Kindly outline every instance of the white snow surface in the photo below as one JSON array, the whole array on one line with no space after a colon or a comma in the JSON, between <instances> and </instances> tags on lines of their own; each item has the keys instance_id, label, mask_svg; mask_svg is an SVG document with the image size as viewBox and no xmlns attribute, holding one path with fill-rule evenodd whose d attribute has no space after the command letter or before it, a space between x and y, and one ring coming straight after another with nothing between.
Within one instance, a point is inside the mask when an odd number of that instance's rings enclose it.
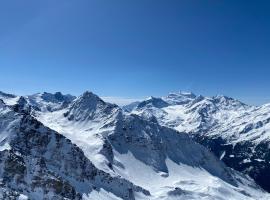
<instances>
[{"instance_id":1,"label":"white snow surface","mask_svg":"<svg viewBox=\"0 0 270 200\"><path fill-rule=\"evenodd\" d=\"M237 102L230 102L230 109L226 102L233 100L222 97L210 98L198 97L191 93L172 94L161 99L169 104L167 105L155 98L155 103L159 108L152 105L133 110L131 115L125 113L115 105L106 103L93 94L86 91L86 93L72 101L66 107L60 102L43 101L40 94L26 98L29 104L36 106L41 109L33 111L32 115L46 126L65 136L82 149L86 157L98 168L108 173L113 177L122 177L150 192L152 196L146 196L140 192L135 194L135 200L179 200L183 199L226 200L249 200L270 199L270 195L262 190L248 177L229 169L209 152L199 145L190 141L184 136L177 136L176 141L180 138L183 146L171 146L175 133L168 130L168 136L164 136L163 128L151 121L148 122L132 114L139 115L149 120L154 115L160 124L173 128L181 132L194 132L202 123L201 109L207 109L211 116L205 118L211 123L210 134L216 134L215 128L226 131L228 124L232 128L231 132L224 136L232 142L251 138L254 142L260 142L263 138L239 133L250 126L257 129L262 128L259 122L268 119L270 106L266 105L261 107L250 107ZM102 188L98 191L94 190L90 193L82 195L84 200L98 199L103 200L119 200L120 198ZM0 130L0 149L9 149L7 137L9 130ZM165 156L165 166L168 170L157 170L156 164ZM112 161L110 156L103 152L108 140L112 150ZM255 119L251 125L247 124L244 119L240 123L238 119L243 117ZM9 112L0 103L0 118L2 113ZM269 131L267 126L260 131L266 131L263 139L267 139ZM15 119L9 118L0 122L12 124ZM217 101L221 105L218 111L212 101ZM15 105L14 99L9 101L9 105ZM144 154L140 154L140 149L145 150ZM193 149L186 148L185 145ZM186 156L186 152L191 153ZM120 151L121 147L125 150ZM118 143L120 147L116 148ZM183 162L186 160L191 162Z\"/></svg>"},{"instance_id":2,"label":"white snow surface","mask_svg":"<svg viewBox=\"0 0 270 200\"><path fill-rule=\"evenodd\" d=\"M113 148L113 170L108 167L109 160L104 155L100 153L105 143L103 139L112 134L114 134L119 113L123 114L119 108L113 108L108 115L104 115L102 106L93 104L77 106L76 102L87 102L82 95L74 101L68 108L52 112L36 112L37 119L52 129L64 135L81 148L85 154L98 168L108 172L114 176L120 176L143 188L150 191L151 197L146 197L139 194L135 199L204 199L208 200L221 199L237 199L269 199L270 196L264 192L250 179L237 173L233 172L232 176L237 180L237 186L229 183L216 176L213 175L203 168L180 163L176 163L167 157L166 162L167 172L162 171L158 171L151 166L143 162L135 157L132 152L121 153ZM187 122L175 129L179 130L191 130L198 125L195 123L188 126L188 122L191 117L198 117L192 114L186 116L187 109L182 105L172 105L165 108L155 110L162 120L163 119L162 123L167 123L173 121L181 120ZM84 196L85 199L118 199L118 198L103 191L98 192L95 192ZM65 113L71 113L76 115L71 117L78 120L71 120L65 117ZM77 112L74 107L81 109L83 106L85 112ZM134 113L141 115L142 111L134 111ZM228 117L227 113L220 117ZM90 95L90 98L97 98ZM191 104L189 109L193 109ZM97 113L95 109L100 110Z\"/></svg>"},{"instance_id":3,"label":"white snow surface","mask_svg":"<svg viewBox=\"0 0 270 200\"><path fill-rule=\"evenodd\" d=\"M87 121L76 121L78 122L71 121L64 117L64 113L66 113L69 109L63 109L63 110L52 112L43 113L39 113L37 119L45 125L58 132L62 134L69 139L83 150L85 154L98 168L106 171L110 170L107 166L107 161L105 157L99 153L101 150L104 143L103 138L102 140L101 134L107 132L112 131L113 127L102 129L105 122L95 121L90 123Z\"/></svg>"},{"instance_id":4,"label":"white snow surface","mask_svg":"<svg viewBox=\"0 0 270 200\"><path fill-rule=\"evenodd\" d=\"M160 98L170 104L168 106L160 108L153 106L146 106L138 108L139 107L133 109L132 113L147 117L151 116L155 116L159 123L165 126L173 128L181 132L195 133L199 130L206 130L205 133L209 136L220 136L225 139L230 143L235 144L244 141L251 141L257 144L270 139L270 104L266 104L262 106L249 106L244 104L237 100L224 96L219 96L213 97L193 96L187 100L183 94L176 93L165 97ZM179 100L184 99L183 102Z\"/></svg>"},{"instance_id":5,"label":"white snow surface","mask_svg":"<svg viewBox=\"0 0 270 200\"><path fill-rule=\"evenodd\" d=\"M213 176L203 169L193 167L183 164L177 164L170 159L166 159L166 163L168 167L168 173L166 174L156 172L149 166L139 161L129 152L126 154L120 154L115 151L116 159L119 160L124 166L124 168L114 166L114 170L123 177L140 186L150 191L153 196L153 199L197 199L214 200L218 199L222 200L233 199L244 199L248 200L257 199L266 199L270 197L268 195L264 196L261 192L254 188L250 188L248 185L248 181L242 178L243 183L236 187L221 180L217 177Z\"/></svg>"}]
</instances>

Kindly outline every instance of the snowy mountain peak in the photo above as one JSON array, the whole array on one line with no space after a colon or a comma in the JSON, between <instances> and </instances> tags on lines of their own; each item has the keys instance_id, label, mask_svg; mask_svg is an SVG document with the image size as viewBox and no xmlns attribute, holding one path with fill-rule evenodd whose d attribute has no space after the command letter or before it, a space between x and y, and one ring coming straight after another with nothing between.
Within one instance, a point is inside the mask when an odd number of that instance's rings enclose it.
<instances>
[{"instance_id":1,"label":"snowy mountain peak","mask_svg":"<svg viewBox=\"0 0 270 200\"><path fill-rule=\"evenodd\" d=\"M26 99L22 96L20 96L17 102L19 105L23 105L27 104L27 103Z\"/></svg>"},{"instance_id":2,"label":"snowy mountain peak","mask_svg":"<svg viewBox=\"0 0 270 200\"><path fill-rule=\"evenodd\" d=\"M0 199L28 200L51 199L79 200L98 199L99 196L106 195L108 199L115 199L134 200L137 193L144 196L150 196L149 192L120 177L114 177L107 173L96 168L90 160L86 158L82 150L80 149L69 140L63 136L45 126L30 115L18 113L8 107L4 109L0 109L0 180ZM3 187L15 192L8 194L1 189Z\"/></svg>"},{"instance_id":3,"label":"snowy mountain peak","mask_svg":"<svg viewBox=\"0 0 270 200\"><path fill-rule=\"evenodd\" d=\"M1 91L0 92L0 97L13 98L17 97L16 96L12 94L5 93Z\"/></svg>"},{"instance_id":4,"label":"snowy mountain peak","mask_svg":"<svg viewBox=\"0 0 270 200\"><path fill-rule=\"evenodd\" d=\"M169 93L168 97L183 97L184 96L190 98L194 98L197 96L195 94L191 92L186 92L181 91L177 92L173 92Z\"/></svg>"},{"instance_id":5,"label":"snowy mountain peak","mask_svg":"<svg viewBox=\"0 0 270 200\"><path fill-rule=\"evenodd\" d=\"M84 100L87 101L98 101L103 103L104 101L98 96L90 91L85 91L79 98Z\"/></svg>"},{"instance_id":6,"label":"snowy mountain peak","mask_svg":"<svg viewBox=\"0 0 270 200\"><path fill-rule=\"evenodd\" d=\"M147 119L155 118L161 125L176 129L181 132L189 132L196 141L206 146L210 149L228 165L233 168L250 175L253 178L266 190L270 192L270 185L268 181L270 165L270 157L268 153L270 142L270 103L259 107L247 105L236 99L223 95L219 95L212 97L205 97L200 95L181 103L175 103L178 99L182 100L183 95L176 93L162 99L169 103L168 106L160 108L153 106L150 108L146 106L140 109L134 108L131 112L139 115Z\"/></svg>"},{"instance_id":7,"label":"snowy mountain peak","mask_svg":"<svg viewBox=\"0 0 270 200\"><path fill-rule=\"evenodd\" d=\"M176 93L169 93L169 95L165 97L163 97L164 100L170 104L174 105L178 105L187 103L195 99L196 97L196 96L194 93L190 92L178 92Z\"/></svg>"},{"instance_id":8,"label":"snowy mountain peak","mask_svg":"<svg viewBox=\"0 0 270 200\"><path fill-rule=\"evenodd\" d=\"M137 109L143 108L146 107L151 107L153 106L159 108L165 107L169 105L168 103L161 98L153 97L152 96L150 97L144 101L143 101L137 105Z\"/></svg>"},{"instance_id":9,"label":"snowy mountain peak","mask_svg":"<svg viewBox=\"0 0 270 200\"><path fill-rule=\"evenodd\" d=\"M14 105L12 105L12 106L16 112L25 113L30 113L31 111L31 106L30 106L25 98L21 96L21 98L20 96L16 104Z\"/></svg>"},{"instance_id":10,"label":"snowy mountain peak","mask_svg":"<svg viewBox=\"0 0 270 200\"><path fill-rule=\"evenodd\" d=\"M247 105L242 102L238 100L227 96L222 95L219 95L215 96L212 98L214 103L225 106L230 107L248 107Z\"/></svg>"},{"instance_id":11,"label":"snowy mountain peak","mask_svg":"<svg viewBox=\"0 0 270 200\"><path fill-rule=\"evenodd\" d=\"M6 103L4 104L10 105L14 105L18 99L18 96L11 94L5 93L0 91L0 99L1 99Z\"/></svg>"},{"instance_id":12,"label":"snowy mountain peak","mask_svg":"<svg viewBox=\"0 0 270 200\"><path fill-rule=\"evenodd\" d=\"M104 102L96 95L88 91L63 107L64 95L60 93L51 94L45 93L22 97L16 96L16 103L5 105L5 100L0 102L0 199L6 199L1 197L3 189L9 189L29 197L30 200L45 199L89 200L94 199L107 200L116 199L128 200L199 199L205 196L207 200L214 199L245 199L249 200L260 199L269 199L269 195L264 192L250 179L228 168L208 150L194 141L186 134L160 125L166 125L184 130L192 125L197 127L197 121L201 124L208 122L210 115L205 114L208 109L196 109L191 113L186 113L190 108L190 104L170 104L163 98L157 98L153 97L144 101L146 112L139 110L143 114L149 114L149 117L141 117L137 115L124 112L116 105ZM213 98L201 98L188 94L179 94L173 97L195 98L199 102L193 104L194 108L198 108L213 104ZM39 109L34 109L29 112L21 112L20 107L24 110L29 106L37 106ZM226 158L227 152L222 156ZM177 124L183 126L177 128Z\"/></svg>"},{"instance_id":13,"label":"snowy mountain peak","mask_svg":"<svg viewBox=\"0 0 270 200\"><path fill-rule=\"evenodd\" d=\"M42 93L38 93L31 95L25 96L26 99L29 104L30 105L34 108L38 110L40 110L50 112L64 108L68 107L69 105L76 97L68 94L67 95L63 95L61 92L57 92L53 94L52 93L44 92Z\"/></svg>"},{"instance_id":14,"label":"snowy mountain peak","mask_svg":"<svg viewBox=\"0 0 270 200\"><path fill-rule=\"evenodd\" d=\"M41 98L46 101L49 102L57 103L62 102L70 102L76 98L76 97L73 96L68 94L67 95L63 95L61 92L57 92L53 94L51 93L49 93L45 92L41 94Z\"/></svg>"},{"instance_id":15,"label":"snowy mountain peak","mask_svg":"<svg viewBox=\"0 0 270 200\"><path fill-rule=\"evenodd\" d=\"M88 91L87 91L83 93L83 94L73 101L69 108L69 111L65 113L65 116L69 118L70 120L75 118L77 120L83 120L103 117L107 115L109 116L113 111L119 109L117 105L105 102L99 97L93 93Z\"/></svg>"},{"instance_id":16,"label":"snowy mountain peak","mask_svg":"<svg viewBox=\"0 0 270 200\"><path fill-rule=\"evenodd\" d=\"M73 102L72 107L77 107L81 109L93 110L97 108L97 107L101 107L106 105L106 104L103 100L93 93L89 91L86 91Z\"/></svg>"}]
</instances>

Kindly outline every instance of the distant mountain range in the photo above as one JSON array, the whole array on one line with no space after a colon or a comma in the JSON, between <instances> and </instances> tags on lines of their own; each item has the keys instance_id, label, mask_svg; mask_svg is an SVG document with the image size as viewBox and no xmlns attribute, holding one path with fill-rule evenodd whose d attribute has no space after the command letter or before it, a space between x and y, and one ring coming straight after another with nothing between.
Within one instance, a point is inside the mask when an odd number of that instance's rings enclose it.
<instances>
[{"instance_id":1,"label":"distant mountain range","mask_svg":"<svg viewBox=\"0 0 270 200\"><path fill-rule=\"evenodd\" d=\"M61 199L108 200L113 199L138 200L221 199L245 199L249 200L258 199L270 199L270 194L264 190L270 190L266 180L269 175L268 141L270 114L270 106L255 107L246 105L232 98L221 96L209 98L188 93L176 93L160 98L153 97L121 108L117 105L106 102L96 95L88 91L78 97L59 93L41 93L24 96L18 96L0 92L0 199L28 199L32 200L47 199Z\"/></svg>"},{"instance_id":2,"label":"distant mountain range","mask_svg":"<svg viewBox=\"0 0 270 200\"><path fill-rule=\"evenodd\" d=\"M230 167L249 175L260 185L269 192L270 190L270 159L269 149L270 145L270 104L256 107L247 105L235 99L224 96L207 97L197 96L191 93L171 93L167 97L157 98L152 97L141 102L128 111L146 118L151 119L155 118L161 125L172 128L178 131L190 134L196 141L210 149L213 153L223 161Z\"/></svg>"}]
</instances>

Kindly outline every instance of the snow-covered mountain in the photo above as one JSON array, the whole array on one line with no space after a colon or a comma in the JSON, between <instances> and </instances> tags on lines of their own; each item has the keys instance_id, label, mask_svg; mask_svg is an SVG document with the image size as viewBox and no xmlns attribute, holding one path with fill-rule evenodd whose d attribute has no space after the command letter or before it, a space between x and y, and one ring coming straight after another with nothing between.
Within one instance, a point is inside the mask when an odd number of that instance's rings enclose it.
<instances>
[{"instance_id":1,"label":"snow-covered mountain","mask_svg":"<svg viewBox=\"0 0 270 200\"><path fill-rule=\"evenodd\" d=\"M270 191L270 185L269 181L270 175L270 157L269 153L270 137L270 105L268 104L258 107L250 106L230 97L222 96L209 97L197 96L191 93L172 93L166 97L146 99L136 106L131 112L149 119L155 118L161 125L172 128L181 132L186 132L191 134L196 141L207 147L225 162L229 166L237 170L248 174L256 180L266 190ZM163 107L157 106L157 100L164 105L169 104Z\"/></svg>"},{"instance_id":2,"label":"snow-covered mountain","mask_svg":"<svg viewBox=\"0 0 270 200\"><path fill-rule=\"evenodd\" d=\"M134 199L137 193L141 193L141 196L148 196L149 192L137 186L122 178L114 176L114 177L107 173L96 168L89 159L86 158L82 150L80 149L68 139L54 131L48 128L31 116L24 113L16 112L10 107L0 101L0 134L1 138L0 147L1 151L0 168L1 186L4 192L0 194L1 199L14 199L18 198L29 199L100 199L116 199L119 197L123 199ZM10 197L10 191L14 197Z\"/></svg>"},{"instance_id":3,"label":"snow-covered mountain","mask_svg":"<svg viewBox=\"0 0 270 200\"><path fill-rule=\"evenodd\" d=\"M149 115L153 113L142 114L144 108L162 111L171 105L176 106L181 105L178 98L174 96L169 99L149 98L147 103L140 104L135 108L140 109L139 115L127 113L116 105L105 102L96 95L90 92L86 92L77 98L70 95L62 95L45 93L22 97L2 95L0 114L1 157L0 165L2 182L0 186L0 192L1 196L11 194L16 197L34 199L47 198L64 199L155 199L240 199L269 199L270 195L258 187L251 178L229 168L206 148L192 140L188 134L160 125L156 117ZM185 94L185 104L193 102L197 98L192 94Z\"/></svg>"}]
</instances>

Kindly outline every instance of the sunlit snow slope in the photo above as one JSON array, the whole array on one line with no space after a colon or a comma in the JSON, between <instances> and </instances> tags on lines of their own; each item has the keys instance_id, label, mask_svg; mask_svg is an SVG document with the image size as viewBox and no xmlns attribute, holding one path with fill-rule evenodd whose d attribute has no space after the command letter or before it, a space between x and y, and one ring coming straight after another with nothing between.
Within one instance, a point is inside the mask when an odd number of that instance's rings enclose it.
<instances>
[{"instance_id":1,"label":"sunlit snow slope","mask_svg":"<svg viewBox=\"0 0 270 200\"><path fill-rule=\"evenodd\" d=\"M270 186L269 182L270 174L270 157L269 153L270 137L270 108L269 104L257 107L247 105L235 99L224 96L207 97L197 96L191 93L172 93L166 97L158 98L150 98L138 104L131 112L140 115L147 119L155 118L161 125L173 128L179 131L183 131L191 134L196 141L207 147L225 162L230 167L248 174L256 180L261 186L270 191ZM157 106L161 101L163 106Z\"/></svg>"},{"instance_id":2,"label":"sunlit snow slope","mask_svg":"<svg viewBox=\"0 0 270 200\"><path fill-rule=\"evenodd\" d=\"M251 199L269 199L270 195L256 185L252 179L227 167L206 148L192 140L188 134L163 126L159 125L157 118L149 114L138 113L139 115L127 113L114 104L107 103L91 92L87 92L76 98L69 95L43 93L22 97L2 95L3 105L7 106L16 115L30 119L24 126L27 131L27 137L33 136L34 138L47 135L49 138L60 137L62 146L53 138L40 143L31 143L20 137L16 141L29 152L28 159L45 157L46 166L51 166L44 169L43 175L49 174L48 168L60 178L68 182L80 199L178 199ZM3 190L11 190L32 199L38 199L30 192L30 184L26 182L22 187L17 183L13 185L5 183ZM18 147L11 144L12 139L4 130L0 134L5 138L1 152L8 152ZM98 174L92 179L87 177L83 171L73 169L78 167L89 166L90 173L92 169ZM164 99L162 102L155 102L154 105L158 107L157 112L161 111L171 104L180 105ZM53 195L63 196L63 192L55 193L54 185L48 188L41 184L42 191L52 191ZM67 144L71 148L84 154L70 154L64 149ZM186 103L193 101L194 95L187 95ZM36 123L46 131L40 131L34 127ZM35 169L34 165L26 165L27 170ZM6 129L8 122L3 125L1 130ZM43 141L43 139L36 139L33 141ZM54 162L64 164L58 164L54 167ZM74 199L68 195L66 199ZM23 147L19 152L25 152ZM21 130L15 133L20 135ZM40 181L44 180L42 175ZM147 105L142 105L142 109ZM4 109L0 113L5 113Z\"/></svg>"}]
</instances>

